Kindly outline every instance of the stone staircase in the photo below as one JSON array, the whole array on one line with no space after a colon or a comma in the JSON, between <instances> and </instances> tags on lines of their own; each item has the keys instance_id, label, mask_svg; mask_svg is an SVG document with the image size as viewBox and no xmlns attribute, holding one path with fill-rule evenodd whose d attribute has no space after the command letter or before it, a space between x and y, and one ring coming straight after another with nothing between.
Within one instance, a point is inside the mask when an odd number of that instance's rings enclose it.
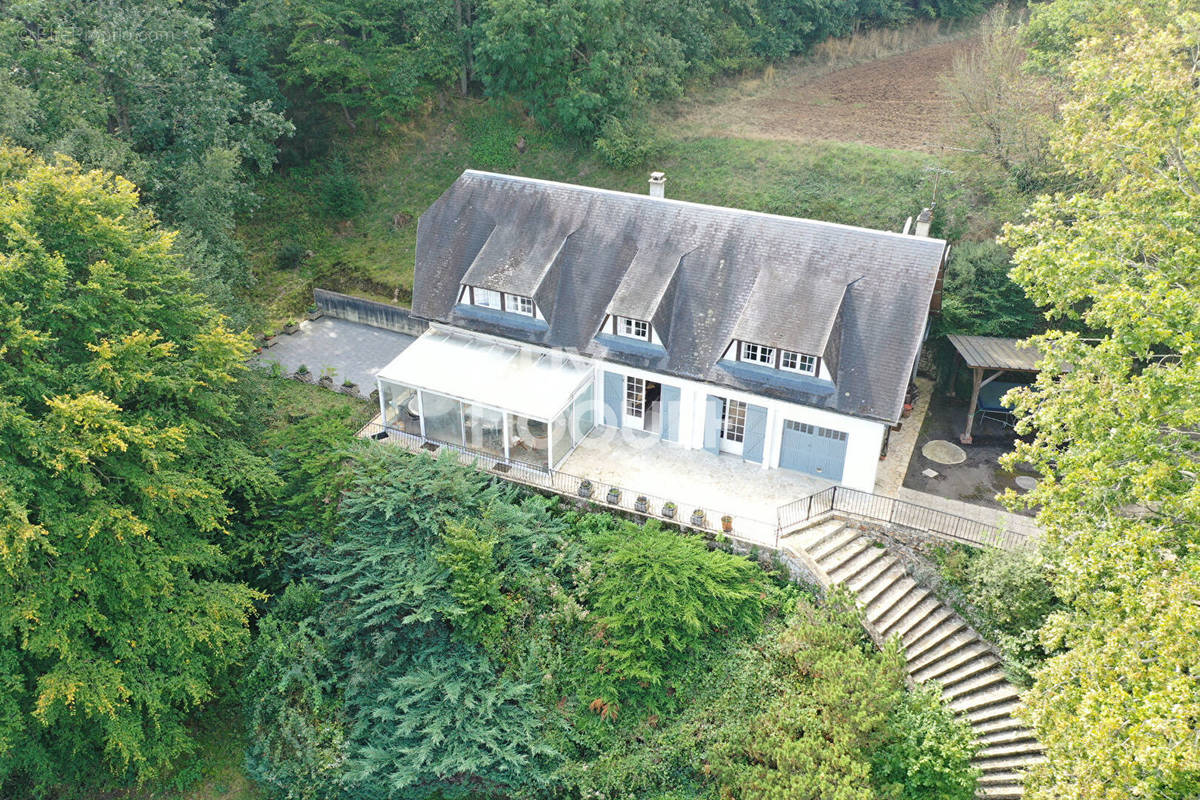
<instances>
[{"instance_id":1,"label":"stone staircase","mask_svg":"<svg viewBox=\"0 0 1200 800\"><path fill-rule=\"evenodd\" d=\"M879 643L898 635L904 647L909 675L916 682L938 681L948 706L970 723L981 746L975 761L981 772L977 797L988 800L1004 800L1023 797L1023 769L1042 759L1041 750L1030 729L1011 715L1019 701L1018 691L1007 681L1001 661L989 646L959 615L909 575L902 562L860 530L849 528L843 520L832 519L785 536L781 544L803 559L827 587L842 583L856 593L869 634Z\"/></svg>"}]
</instances>

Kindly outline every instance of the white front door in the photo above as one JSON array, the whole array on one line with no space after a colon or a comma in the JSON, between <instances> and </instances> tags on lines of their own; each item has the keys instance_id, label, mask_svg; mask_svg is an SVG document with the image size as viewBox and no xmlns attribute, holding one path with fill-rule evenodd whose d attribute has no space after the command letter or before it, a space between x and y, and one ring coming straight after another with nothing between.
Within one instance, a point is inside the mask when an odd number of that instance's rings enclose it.
<instances>
[{"instance_id":1,"label":"white front door","mask_svg":"<svg viewBox=\"0 0 1200 800\"><path fill-rule=\"evenodd\" d=\"M719 451L741 456L743 453L746 416L746 403L726 398L723 402L720 432Z\"/></svg>"},{"instance_id":2,"label":"white front door","mask_svg":"<svg viewBox=\"0 0 1200 800\"><path fill-rule=\"evenodd\" d=\"M625 389L623 423L623 427L644 430L646 408L645 383L644 379L628 376L625 379Z\"/></svg>"}]
</instances>

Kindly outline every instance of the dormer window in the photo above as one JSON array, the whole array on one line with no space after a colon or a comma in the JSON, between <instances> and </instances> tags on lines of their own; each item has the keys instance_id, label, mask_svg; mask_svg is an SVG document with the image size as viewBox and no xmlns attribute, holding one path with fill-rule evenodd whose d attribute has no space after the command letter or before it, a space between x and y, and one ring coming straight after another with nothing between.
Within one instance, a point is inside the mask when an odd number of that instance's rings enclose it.
<instances>
[{"instance_id":1,"label":"dormer window","mask_svg":"<svg viewBox=\"0 0 1200 800\"><path fill-rule=\"evenodd\" d=\"M815 356L783 350L780 356L780 369L796 372L807 375L816 375L817 359Z\"/></svg>"},{"instance_id":2,"label":"dormer window","mask_svg":"<svg viewBox=\"0 0 1200 800\"><path fill-rule=\"evenodd\" d=\"M528 297L512 294L505 294L503 299L505 309L514 313L521 314L527 316L534 316L534 304L532 299Z\"/></svg>"},{"instance_id":3,"label":"dormer window","mask_svg":"<svg viewBox=\"0 0 1200 800\"><path fill-rule=\"evenodd\" d=\"M464 285L460 293L459 302L479 307L504 311L530 317L538 317L537 308L532 298L520 295L472 286Z\"/></svg>"},{"instance_id":4,"label":"dormer window","mask_svg":"<svg viewBox=\"0 0 1200 800\"><path fill-rule=\"evenodd\" d=\"M728 346L722 358L748 364L753 364L789 372L816 377L820 375L820 358L817 356L735 339Z\"/></svg>"},{"instance_id":5,"label":"dormer window","mask_svg":"<svg viewBox=\"0 0 1200 800\"><path fill-rule=\"evenodd\" d=\"M624 317L617 317L617 334L623 336L648 341L650 337L650 327L648 322Z\"/></svg>"},{"instance_id":6,"label":"dormer window","mask_svg":"<svg viewBox=\"0 0 1200 800\"><path fill-rule=\"evenodd\" d=\"M501 309L501 293L497 291L475 287L471 287L472 300L472 304L481 307L497 309Z\"/></svg>"},{"instance_id":7,"label":"dormer window","mask_svg":"<svg viewBox=\"0 0 1200 800\"><path fill-rule=\"evenodd\" d=\"M775 366L775 348L768 347L748 342L743 342L742 347L741 360L748 362L757 363L773 367Z\"/></svg>"}]
</instances>

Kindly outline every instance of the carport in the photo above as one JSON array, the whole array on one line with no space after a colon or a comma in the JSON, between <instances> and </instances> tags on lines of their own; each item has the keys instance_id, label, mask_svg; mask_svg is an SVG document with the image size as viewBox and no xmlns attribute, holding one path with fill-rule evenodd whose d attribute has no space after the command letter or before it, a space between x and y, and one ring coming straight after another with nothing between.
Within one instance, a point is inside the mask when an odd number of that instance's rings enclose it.
<instances>
[{"instance_id":1,"label":"carport","mask_svg":"<svg viewBox=\"0 0 1200 800\"><path fill-rule=\"evenodd\" d=\"M1039 370L1037 364L1043 354L1036 348L1026 344L1023 340L1008 338L951 334L948 339L966 364L973 372L973 385L964 432L960 436L961 443L972 444L972 433L976 414L980 412L989 417L1009 417L1009 411L1000 401L1008 390L1020 384L1016 382L996 380L1007 373L1036 374Z\"/></svg>"}]
</instances>

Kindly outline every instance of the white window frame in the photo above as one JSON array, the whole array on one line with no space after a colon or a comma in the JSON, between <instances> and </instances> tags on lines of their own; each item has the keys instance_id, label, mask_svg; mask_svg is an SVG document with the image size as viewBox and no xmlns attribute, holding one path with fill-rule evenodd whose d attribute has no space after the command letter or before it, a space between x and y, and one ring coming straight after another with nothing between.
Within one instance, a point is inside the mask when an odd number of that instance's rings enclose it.
<instances>
[{"instance_id":1,"label":"white window frame","mask_svg":"<svg viewBox=\"0 0 1200 800\"><path fill-rule=\"evenodd\" d=\"M761 345L749 342L742 342L741 349L741 360L747 362L760 364L768 366L774 366L775 362L775 348Z\"/></svg>"},{"instance_id":2,"label":"white window frame","mask_svg":"<svg viewBox=\"0 0 1200 800\"><path fill-rule=\"evenodd\" d=\"M646 321L617 316L617 333L622 336L646 341L650 341L650 324Z\"/></svg>"},{"instance_id":3,"label":"white window frame","mask_svg":"<svg viewBox=\"0 0 1200 800\"><path fill-rule=\"evenodd\" d=\"M784 370L806 375L815 375L817 368L817 357L812 355L785 350L781 350L780 357L780 368ZM787 364L790 359L792 364Z\"/></svg>"},{"instance_id":4,"label":"white window frame","mask_svg":"<svg viewBox=\"0 0 1200 800\"><path fill-rule=\"evenodd\" d=\"M727 399L723 402L720 432L721 437L732 442L743 443L744 441L747 406L745 402L731 399Z\"/></svg>"},{"instance_id":5,"label":"white window frame","mask_svg":"<svg viewBox=\"0 0 1200 800\"><path fill-rule=\"evenodd\" d=\"M505 305L505 310L518 314L531 317L535 316L535 306L532 298L519 295L506 293L504 297Z\"/></svg>"},{"instance_id":6,"label":"white window frame","mask_svg":"<svg viewBox=\"0 0 1200 800\"><path fill-rule=\"evenodd\" d=\"M502 306L502 293L495 290L486 289L479 287L473 287L472 296L472 304L479 307L501 310ZM483 302L484 298L490 302Z\"/></svg>"},{"instance_id":7,"label":"white window frame","mask_svg":"<svg viewBox=\"0 0 1200 800\"><path fill-rule=\"evenodd\" d=\"M645 409L645 379L633 376L625 376L625 412L626 416L638 419L644 419Z\"/></svg>"}]
</instances>

